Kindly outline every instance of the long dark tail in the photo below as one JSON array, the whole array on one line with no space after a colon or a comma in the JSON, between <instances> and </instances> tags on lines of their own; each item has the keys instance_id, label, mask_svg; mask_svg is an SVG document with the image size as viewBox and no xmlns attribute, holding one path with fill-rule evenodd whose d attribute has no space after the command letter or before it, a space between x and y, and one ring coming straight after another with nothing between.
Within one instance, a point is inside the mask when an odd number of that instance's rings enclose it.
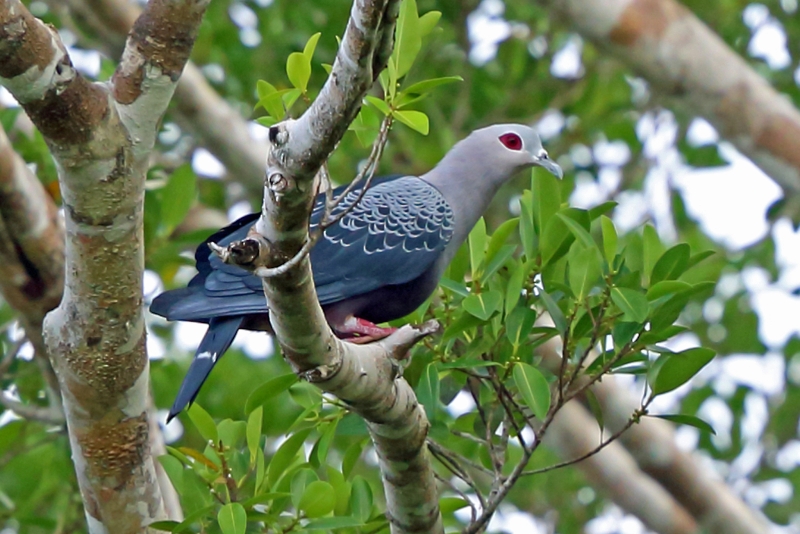
<instances>
[{"instance_id":1,"label":"long dark tail","mask_svg":"<svg viewBox=\"0 0 800 534\"><path fill-rule=\"evenodd\" d=\"M218 360L230 346L244 320L245 316L228 316L230 317L212 318L209 322L209 327L197 350L195 357L181 385L180 389L167 418L167 424L186 407L192 403Z\"/></svg>"}]
</instances>

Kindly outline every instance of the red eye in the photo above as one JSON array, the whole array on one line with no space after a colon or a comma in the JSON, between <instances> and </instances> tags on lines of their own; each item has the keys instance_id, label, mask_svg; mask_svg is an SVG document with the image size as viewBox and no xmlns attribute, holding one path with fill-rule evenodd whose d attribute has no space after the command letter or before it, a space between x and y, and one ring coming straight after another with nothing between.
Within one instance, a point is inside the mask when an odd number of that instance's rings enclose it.
<instances>
[{"instance_id":1,"label":"red eye","mask_svg":"<svg viewBox=\"0 0 800 534\"><path fill-rule=\"evenodd\" d=\"M522 149L522 140L517 134L513 133L507 133L500 136L499 139L504 146L508 149L518 151Z\"/></svg>"}]
</instances>

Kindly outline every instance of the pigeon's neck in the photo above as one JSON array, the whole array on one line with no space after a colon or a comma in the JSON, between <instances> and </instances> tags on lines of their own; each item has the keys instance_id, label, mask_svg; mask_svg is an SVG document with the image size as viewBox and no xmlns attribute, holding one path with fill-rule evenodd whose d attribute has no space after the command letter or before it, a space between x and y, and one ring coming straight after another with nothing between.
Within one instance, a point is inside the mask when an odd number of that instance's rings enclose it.
<instances>
[{"instance_id":1,"label":"pigeon's neck","mask_svg":"<svg viewBox=\"0 0 800 534\"><path fill-rule=\"evenodd\" d=\"M450 153L433 169L420 178L436 187L448 202L453 210L455 221L453 236L446 252L449 261L487 208L499 188L510 176L499 176L493 165L487 165L478 158L452 158Z\"/></svg>"}]
</instances>

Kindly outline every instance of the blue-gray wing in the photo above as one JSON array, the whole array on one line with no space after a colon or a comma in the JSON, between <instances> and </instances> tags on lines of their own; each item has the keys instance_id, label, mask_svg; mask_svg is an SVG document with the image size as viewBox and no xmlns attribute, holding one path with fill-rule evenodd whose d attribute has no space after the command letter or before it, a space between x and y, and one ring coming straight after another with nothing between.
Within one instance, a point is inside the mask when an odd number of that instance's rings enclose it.
<instances>
[{"instance_id":1,"label":"blue-gray wing","mask_svg":"<svg viewBox=\"0 0 800 534\"><path fill-rule=\"evenodd\" d=\"M419 178L407 176L373 185L345 217L325 230L323 236L311 251L311 261L318 298L323 305L330 304L369 292L380 287L408 282L425 273L441 255L452 236L454 219L451 207L436 188ZM359 191L352 191L332 214L332 218L350 207L357 200ZM323 205L317 204L312 215L312 228L317 225L322 215Z\"/></svg>"},{"instance_id":2,"label":"blue-gray wing","mask_svg":"<svg viewBox=\"0 0 800 534\"><path fill-rule=\"evenodd\" d=\"M438 190L416 177L393 177L373 184L360 201L339 221L326 230L311 252L311 263L318 296L322 305L333 304L371 291L380 287L408 282L425 273L441 255L452 236L454 219L452 209ZM195 256L198 273L187 287L162 293L152 302L151 311L173 320L206 321L212 317L261 313L266 313L268 309L259 278L235 266L224 264L208 247L209 241L223 246L244 238L260 214L250 214L214 234L198 247ZM311 228L317 228L324 211L325 195L319 195L312 213ZM333 212L332 219L356 202L360 190L356 187ZM334 194L341 194L344 188L339 188Z\"/></svg>"}]
</instances>

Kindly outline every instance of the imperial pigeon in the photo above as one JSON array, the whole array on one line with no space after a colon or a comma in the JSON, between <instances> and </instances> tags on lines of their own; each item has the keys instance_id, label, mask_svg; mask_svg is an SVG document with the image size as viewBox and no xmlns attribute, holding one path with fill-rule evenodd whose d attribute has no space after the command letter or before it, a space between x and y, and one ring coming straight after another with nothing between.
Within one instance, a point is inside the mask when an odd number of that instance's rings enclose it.
<instances>
[{"instance_id":1,"label":"imperial pigeon","mask_svg":"<svg viewBox=\"0 0 800 534\"><path fill-rule=\"evenodd\" d=\"M455 145L432 170L421 176L395 176L376 180L353 209L335 224L327 228L309 254L318 299L333 330L339 336L359 343L387 336L393 330L375 325L400 318L414 311L432 293L445 269L502 184L523 169L539 165L560 178L563 170L547 155L535 130L519 124L500 124L477 130ZM209 242L223 246L244 239L261 214L255 213L246 216L214 234L198 247L195 256L198 273L185 288L168 291L155 298L150 308L152 312L168 319L208 323L208 328L169 414L168 421L193 401L216 362L229 347L239 329L269 330L269 310L260 278L236 266L225 264L209 249ZM325 204L325 196L320 194L312 211L311 230L320 222ZM360 191L357 186L334 211L333 218L357 201Z\"/></svg>"}]
</instances>

